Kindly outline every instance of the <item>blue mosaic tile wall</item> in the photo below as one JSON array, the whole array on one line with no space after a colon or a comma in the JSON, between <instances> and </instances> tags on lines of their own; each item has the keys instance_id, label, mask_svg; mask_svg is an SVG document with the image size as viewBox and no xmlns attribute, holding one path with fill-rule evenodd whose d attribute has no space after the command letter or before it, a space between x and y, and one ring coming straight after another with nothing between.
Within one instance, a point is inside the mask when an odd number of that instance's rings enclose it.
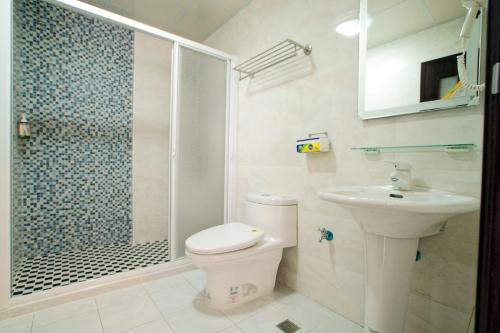
<instances>
[{"instance_id":1,"label":"blue mosaic tile wall","mask_svg":"<svg viewBox=\"0 0 500 333\"><path fill-rule=\"evenodd\" d=\"M13 247L15 260L64 251L129 242L132 237L132 117L133 75L133 32L38 0L15 0L14 5L14 96L13 118L16 123L23 111L32 124L33 136L28 140L15 139L13 150Z\"/></svg>"}]
</instances>

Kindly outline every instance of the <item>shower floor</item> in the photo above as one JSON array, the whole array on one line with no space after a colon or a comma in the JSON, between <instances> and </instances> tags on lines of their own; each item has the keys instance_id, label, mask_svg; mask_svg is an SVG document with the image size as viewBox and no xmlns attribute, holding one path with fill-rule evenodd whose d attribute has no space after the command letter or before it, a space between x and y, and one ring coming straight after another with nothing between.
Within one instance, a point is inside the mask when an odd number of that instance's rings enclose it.
<instances>
[{"instance_id":1,"label":"shower floor","mask_svg":"<svg viewBox=\"0 0 500 333\"><path fill-rule=\"evenodd\" d=\"M168 240L137 244L122 244L79 251L67 252L25 259L20 263L14 275L12 290L12 296L26 295L42 290L47 290L55 287L68 285L72 283L79 282L145 267L167 262L169 258Z\"/></svg>"}]
</instances>

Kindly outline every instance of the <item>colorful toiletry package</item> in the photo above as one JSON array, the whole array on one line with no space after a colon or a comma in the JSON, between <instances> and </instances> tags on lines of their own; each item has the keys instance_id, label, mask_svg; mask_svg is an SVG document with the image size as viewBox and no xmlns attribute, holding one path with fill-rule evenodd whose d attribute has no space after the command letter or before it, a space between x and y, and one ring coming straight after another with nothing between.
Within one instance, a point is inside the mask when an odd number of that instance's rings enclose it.
<instances>
[{"instance_id":1,"label":"colorful toiletry package","mask_svg":"<svg viewBox=\"0 0 500 333\"><path fill-rule=\"evenodd\" d=\"M299 153L310 153L325 152L329 151L329 144L328 137L315 137L313 138L304 139L298 140L296 142L296 152Z\"/></svg>"}]
</instances>

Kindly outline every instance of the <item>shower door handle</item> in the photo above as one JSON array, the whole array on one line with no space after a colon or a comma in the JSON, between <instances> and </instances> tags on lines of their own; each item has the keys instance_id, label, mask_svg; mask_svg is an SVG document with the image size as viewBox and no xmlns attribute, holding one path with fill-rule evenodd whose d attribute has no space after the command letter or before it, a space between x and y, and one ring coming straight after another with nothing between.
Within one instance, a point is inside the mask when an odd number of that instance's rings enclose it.
<instances>
[{"instance_id":1,"label":"shower door handle","mask_svg":"<svg viewBox=\"0 0 500 333\"><path fill-rule=\"evenodd\" d=\"M494 95L499 93L500 77L500 63L498 62L493 65L491 79L491 94Z\"/></svg>"}]
</instances>

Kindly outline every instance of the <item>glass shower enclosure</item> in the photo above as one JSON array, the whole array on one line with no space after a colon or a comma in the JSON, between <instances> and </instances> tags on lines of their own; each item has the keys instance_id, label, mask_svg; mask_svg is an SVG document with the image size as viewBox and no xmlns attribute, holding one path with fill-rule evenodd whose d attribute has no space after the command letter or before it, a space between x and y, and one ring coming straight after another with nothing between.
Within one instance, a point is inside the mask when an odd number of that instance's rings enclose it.
<instances>
[{"instance_id":1,"label":"glass shower enclosure","mask_svg":"<svg viewBox=\"0 0 500 333\"><path fill-rule=\"evenodd\" d=\"M59 6L57 1L29 0L13 0L13 39L11 179L11 295L21 296L94 279L165 263L184 256L184 242L191 234L226 221L228 208L230 129L231 58L222 53L157 30L148 28L130 21L118 23L81 10Z\"/></svg>"},{"instance_id":2,"label":"glass shower enclosure","mask_svg":"<svg viewBox=\"0 0 500 333\"><path fill-rule=\"evenodd\" d=\"M179 47L179 71L178 110L176 120L176 130L177 144L175 148L174 171L175 184L173 193L174 197L173 216L175 220L175 232L177 236L173 249L176 256L183 256L185 249L184 241L192 234L223 222L225 218L226 155L227 81L227 62L185 47Z\"/></svg>"}]
</instances>

